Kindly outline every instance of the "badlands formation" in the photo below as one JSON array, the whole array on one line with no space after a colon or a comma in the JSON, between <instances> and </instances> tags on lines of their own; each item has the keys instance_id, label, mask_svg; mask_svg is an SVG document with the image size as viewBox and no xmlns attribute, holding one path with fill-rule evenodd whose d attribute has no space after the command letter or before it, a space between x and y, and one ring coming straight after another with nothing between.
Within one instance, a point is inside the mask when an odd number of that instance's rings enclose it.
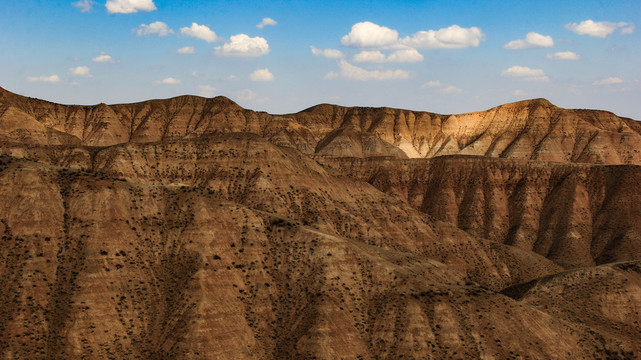
<instances>
[{"instance_id":1,"label":"badlands formation","mask_svg":"<svg viewBox=\"0 0 641 360\"><path fill-rule=\"evenodd\" d=\"M0 89L0 358L7 359L400 359L641 359L641 124L605 111L561 109L542 99L518 102L475 113L448 115L384 108L350 108L322 104L294 114L275 115L243 109L229 99L188 96L121 105L70 106L29 98Z\"/></svg>"}]
</instances>

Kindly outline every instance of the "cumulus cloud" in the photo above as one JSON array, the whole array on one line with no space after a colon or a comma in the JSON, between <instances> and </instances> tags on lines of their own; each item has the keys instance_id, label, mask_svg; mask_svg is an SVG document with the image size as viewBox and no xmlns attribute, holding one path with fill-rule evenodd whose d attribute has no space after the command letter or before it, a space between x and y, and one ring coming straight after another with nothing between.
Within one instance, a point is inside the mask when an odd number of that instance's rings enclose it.
<instances>
[{"instance_id":1,"label":"cumulus cloud","mask_svg":"<svg viewBox=\"0 0 641 360\"><path fill-rule=\"evenodd\" d=\"M119 13L135 13L139 11L147 11L145 12L153 11L157 9L152 0L108 0L105 5L106 9L110 14Z\"/></svg>"},{"instance_id":2,"label":"cumulus cloud","mask_svg":"<svg viewBox=\"0 0 641 360\"><path fill-rule=\"evenodd\" d=\"M389 62L406 63L421 62L424 58L416 49L411 48L407 49L397 50L388 56L384 55L381 51L362 51L354 56L353 61L356 62L385 63Z\"/></svg>"},{"instance_id":3,"label":"cumulus cloud","mask_svg":"<svg viewBox=\"0 0 641 360\"><path fill-rule=\"evenodd\" d=\"M553 54L547 54L547 58L551 60L579 60L581 57L577 54L571 51L566 51L562 52L557 52Z\"/></svg>"},{"instance_id":4,"label":"cumulus cloud","mask_svg":"<svg viewBox=\"0 0 641 360\"><path fill-rule=\"evenodd\" d=\"M386 62L387 59L385 55L380 51L361 51L361 52L357 54L353 57L353 61L356 62L364 62L379 63Z\"/></svg>"},{"instance_id":5,"label":"cumulus cloud","mask_svg":"<svg viewBox=\"0 0 641 360\"><path fill-rule=\"evenodd\" d=\"M400 40L400 44L409 47L421 49L453 49L469 47L478 47L485 36L479 27L463 28L457 25L453 25L449 27L436 30L420 31L411 36L406 37Z\"/></svg>"},{"instance_id":6,"label":"cumulus cloud","mask_svg":"<svg viewBox=\"0 0 641 360\"><path fill-rule=\"evenodd\" d=\"M386 47L394 45L398 42L398 32L389 28L375 24L368 21L353 24L349 34L342 37L341 41L342 45L349 47Z\"/></svg>"},{"instance_id":7,"label":"cumulus cloud","mask_svg":"<svg viewBox=\"0 0 641 360\"><path fill-rule=\"evenodd\" d=\"M257 57L265 55L270 52L269 46L266 40L261 37L250 37L245 34L238 34L230 37L231 41L215 48L215 53L220 56L231 57Z\"/></svg>"},{"instance_id":8,"label":"cumulus cloud","mask_svg":"<svg viewBox=\"0 0 641 360\"><path fill-rule=\"evenodd\" d=\"M57 83L61 81L61 80L58 75L53 74L55 75L34 77L34 76L27 77L26 81L29 82L42 82Z\"/></svg>"},{"instance_id":9,"label":"cumulus cloud","mask_svg":"<svg viewBox=\"0 0 641 360\"><path fill-rule=\"evenodd\" d=\"M114 59L109 55L104 52L101 52L99 56L92 58L92 61L102 63L117 63L120 61Z\"/></svg>"},{"instance_id":10,"label":"cumulus cloud","mask_svg":"<svg viewBox=\"0 0 641 360\"><path fill-rule=\"evenodd\" d=\"M446 94L448 94L461 93L463 90L452 85L451 85L439 90L439 92Z\"/></svg>"},{"instance_id":11,"label":"cumulus cloud","mask_svg":"<svg viewBox=\"0 0 641 360\"><path fill-rule=\"evenodd\" d=\"M367 70L351 64L344 60L339 61L339 67L341 71L341 74L344 78L358 80L384 80L405 79L409 78L409 73L406 71L398 69L394 70Z\"/></svg>"},{"instance_id":12,"label":"cumulus cloud","mask_svg":"<svg viewBox=\"0 0 641 360\"><path fill-rule=\"evenodd\" d=\"M181 54L194 54L195 52L195 48L192 46L185 46L187 47L183 47L176 50L176 53Z\"/></svg>"},{"instance_id":13,"label":"cumulus cloud","mask_svg":"<svg viewBox=\"0 0 641 360\"><path fill-rule=\"evenodd\" d=\"M162 80L157 81L154 83L159 84L174 85L182 83L181 82L181 81L172 77L169 77Z\"/></svg>"},{"instance_id":14,"label":"cumulus cloud","mask_svg":"<svg viewBox=\"0 0 641 360\"><path fill-rule=\"evenodd\" d=\"M147 25L142 23L138 28L134 29L138 36L144 36L155 35L159 37L164 37L175 32L165 23L161 21L157 21Z\"/></svg>"},{"instance_id":15,"label":"cumulus cloud","mask_svg":"<svg viewBox=\"0 0 641 360\"><path fill-rule=\"evenodd\" d=\"M265 27L266 26L274 26L278 24L274 19L267 17L266 17L262 19L262 21L258 24L255 26L260 29L261 29Z\"/></svg>"},{"instance_id":16,"label":"cumulus cloud","mask_svg":"<svg viewBox=\"0 0 641 360\"><path fill-rule=\"evenodd\" d=\"M260 82L267 82L272 81L274 80L274 76L267 68L263 69L258 69L249 75L250 79L250 80Z\"/></svg>"},{"instance_id":17,"label":"cumulus cloud","mask_svg":"<svg viewBox=\"0 0 641 360\"><path fill-rule=\"evenodd\" d=\"M199 88L199 95L205 97L214 97L215 94L217 89L209 85L200 85Z\"/></svg>"},{"instance_id":18,"label":"cumulus cloud","mask_svg":"<svg viewBox=\"0 0 641 360\"><path fill-rule=\"evenodd\" d=\"M84 77L89 78L94 76L90 73L90 68L86 66L77 66L79 67L71 68L70 70L72 75L78 77Z\"/></svg>"},{"instance_id":19,"label":"cumulus cloud","mask_svg":"<svg viewBox=\"0 0 641 360\"><path fill-rule=\"evenodd\" d=\"M335 59L341 58L345 55L340 51L335 49L319 49L313 46L310 46L311 52L312 50L313 55L318 56L323 56L323 57Z\"/></svg>"},{"instance_id":20,"label":"cumulus cloud","mask_svg":"<svg viewBox=\"0 0 641 360\"><path fill-rule=\"evenodd\" d=\"M72 5L73 6L77 8L83 13L91 11L96 2L92 0L79 0L81 1L73 2Z\"/></svg>"},{"instance_id":21,"label":"cumulus cloud","mask_svg":"<svg viewBox=\"0 0 641 360\"><path fill-rule=\"evenodd\" d=\"M605 85L622 83L623 81L623 80L617 77L610 77L605 79L593 82L593 85Z\"/></svg>"},{"instance_id":22,"label":"cumulus cloud","mask_svg":"<svg viewBox=\"0 0 641 360\"><path fill-rule=\"evenodd\" d=\"M524 39L514 40L509 42L503 46L503 48L512 50L534 48L546 47L550 47L554 46L554 42L551 36L542 35L538 33L534 32L529 32Z\"/></svg>"},{"instance_id":23,"label":"cumulus cloud","mask_svg":"<svg viewBox=\"0 0 641 360\"><path fill-rule=\"evenodd\" d=\"M217 36L215 32L205 25L200 25L194 22L190 27L184 27L180 29L181 34L185 36L194 37L205 41L209 43L222 41L222 39Z\"/></svg>"},{"instance_id":24,"label":"cumulus cloud","mask_svg":"<svg viewBox=\"0 0 641 360\"><path fill-rule=\"evenodd\" d=\"M634 32L636 26L632 23L620 22L617 23L604 21L596 22L590 19L577 23L570 23L565 25L565 28L579 35L588 35L594 37L604 38L611 34L616 30L619 29L621 34L630 34Z\"/></svg>"},{"instance_id":25,"label":"cumulus cloud","mask_svg":"<svg viewBox=\"0 0 641 360\"><path fill-rule=\"evenodd\" d=\"M548 81L549 79L548 77L542 69L532 69L528 67L521 66L515 65L502 72L500 76L507 77L512 77L519 78L524 80L533 81Z\"/></svg>"}]
</instances>

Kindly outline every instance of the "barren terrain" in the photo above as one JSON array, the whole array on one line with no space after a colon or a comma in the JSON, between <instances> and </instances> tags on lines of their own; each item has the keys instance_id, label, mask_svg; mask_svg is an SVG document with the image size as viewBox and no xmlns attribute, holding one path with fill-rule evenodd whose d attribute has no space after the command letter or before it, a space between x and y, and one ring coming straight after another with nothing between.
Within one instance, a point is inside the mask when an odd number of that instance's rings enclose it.
<instances>
[{"instance_id":1,"label":"barren terrain","mask_svg":"<svg viewBox=\"0 0 641 360\"><path fill-rule=\"evenodd\" d=\"M244 109L228 99L187 96L132 104L84 106L62 105L25 97L0 89L0 353L2 359L282 359L286 358L359 359L473 359L614 359L641 358L641 193L641 124L605 111L562 109L542 99L518 102L475 113L448 115L384 108L349 108L324 104L294 114L274 115Z\"/></svg>"}]
</instances>

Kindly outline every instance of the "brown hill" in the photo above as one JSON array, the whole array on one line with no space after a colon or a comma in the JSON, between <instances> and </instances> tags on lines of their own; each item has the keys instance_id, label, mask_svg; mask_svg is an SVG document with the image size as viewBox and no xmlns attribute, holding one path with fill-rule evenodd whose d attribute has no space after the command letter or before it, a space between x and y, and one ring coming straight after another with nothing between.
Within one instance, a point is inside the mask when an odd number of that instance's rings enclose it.
<instances>
[{"instance_id":1,"label":"brown hill","mask_svg":"<svg viewBox=\"0 0 641 360\"><path fill-rule=\"evenodd\" d=\"M560 109L541 99L505 105L484 112L449 116L383 108L345 108L323 104L296 114L274 115L246 110L225 98L182 97L123 105L67 106L19 96L0 89L0 272L0 358L94 359L383 358L563 358L641 358L639 275L641 230L637 224L639 166L606 164L636 163L637 123L605 112ZM474 151L486 156L433 156ZM417 154L428 159L406 159ZM571 145L572 156L562 155Z\"/></svg>"},{"instance_id":2,"label":"brown hill","mask_svg":"<svg viewBox=\"0 0 641 360\"><path fill-rule=\"evenodd\" d=\"M486 111L457 115L445 115L386 108L348 108L331 105L319 105L295 114L273 115L244 109L225 97L208 98L184 96L163 100L154 100L134 104L82 106L61 105L17 95L0 88L0 105L15 107L51 129L72 135L81 140L84 145L105 146L128 142L149 142L190 138L220 132L249 132L258 134L282 146L291 146L308 155L317 154L336 156L386 156L420 158L459 154L518 159L607 164L641 164L641 125L633 120L619 117L609 112L593 110L569 110L556 107L543 98L498 106ZM40 142L50 144L57 142Z\"/></svg>"}]
</instances>

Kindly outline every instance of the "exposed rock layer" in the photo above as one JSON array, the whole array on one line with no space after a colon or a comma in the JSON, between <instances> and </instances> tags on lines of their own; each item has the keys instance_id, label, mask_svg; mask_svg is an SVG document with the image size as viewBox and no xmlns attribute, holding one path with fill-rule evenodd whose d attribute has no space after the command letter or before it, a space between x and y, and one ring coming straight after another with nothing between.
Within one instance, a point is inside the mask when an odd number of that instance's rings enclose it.
<instances>
[{"instance_id":1,"label":"exposed rock layer","mask_svg":"<svg viewBox=\"0 0 641 360\"><path fill-rule=\"evenodd\" d=\"M0 90L0 330L0 357L10 359L92 359L387 358L551 358L638 358L641 354L641 287L638 192L639 167L593 165L637 163L638 124L605 112L560 109L543 100L509 104L481 113L448 116L391 109L345 108L323 104L296 114L276 116L243 109L227 99L186 97L124 105L66 106L23 97ZM485 155L410 159L400 158L469 153Z\"/></svg>"}]
</instances>

